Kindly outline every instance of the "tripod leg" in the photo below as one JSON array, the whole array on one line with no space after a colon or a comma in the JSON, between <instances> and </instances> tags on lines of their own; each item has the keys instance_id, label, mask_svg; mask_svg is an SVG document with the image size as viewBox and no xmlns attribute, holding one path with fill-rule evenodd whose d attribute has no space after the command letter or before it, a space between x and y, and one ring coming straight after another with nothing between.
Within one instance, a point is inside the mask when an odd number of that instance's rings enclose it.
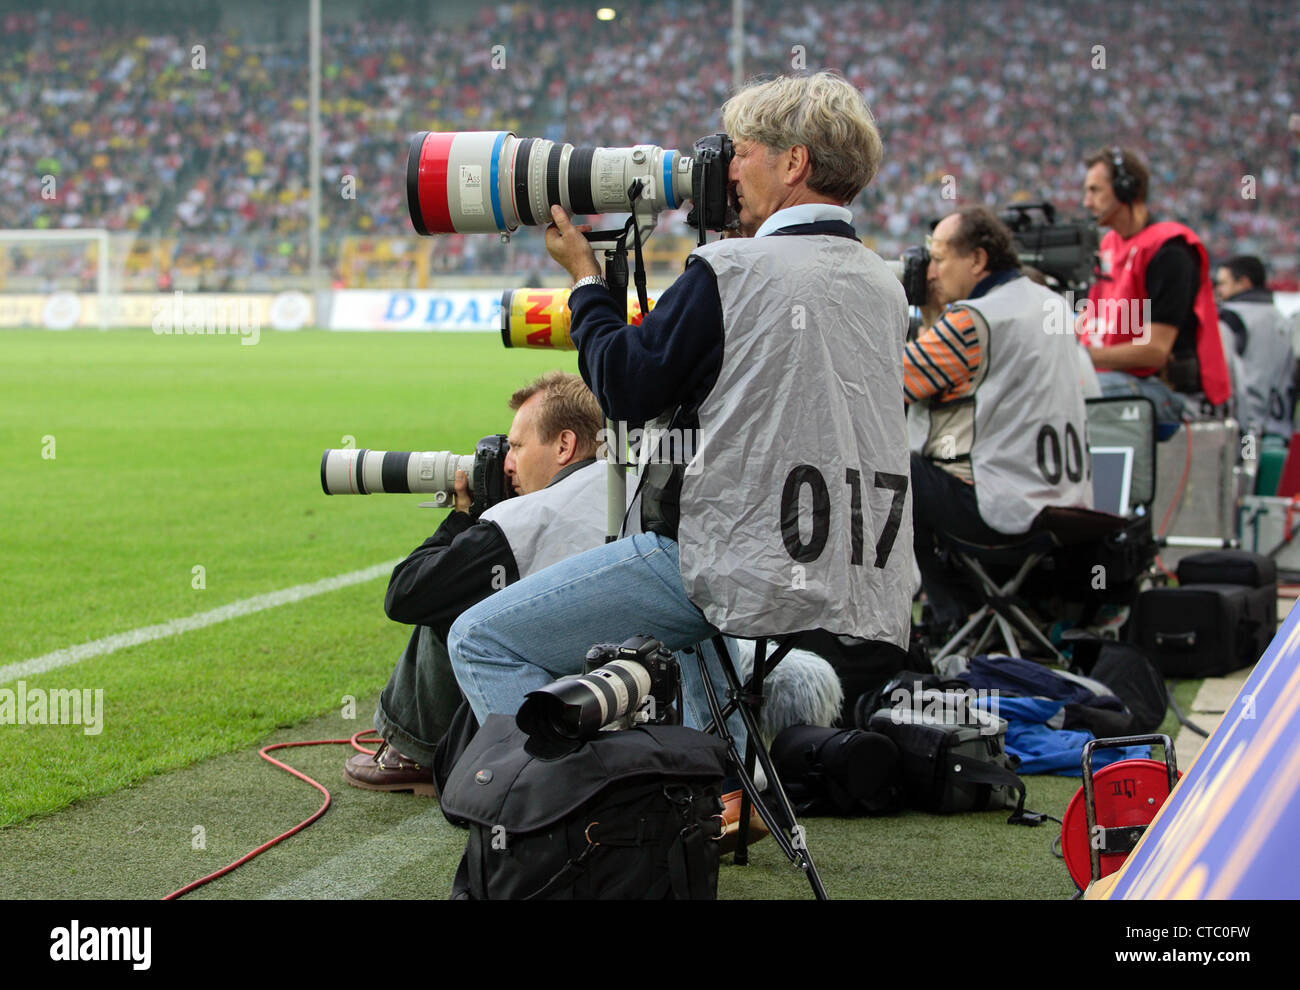
<instances>
[{"instance_id":1,"label":"tripod leg","mask_svg":"<svg viewBox=\"0 0 1300 990\"><path fill-rule=\"evenodd\" d=\"M730 763L736 768L743 790L743 798L751 801L753 806L768 825L773 838L792 861L797 859L794 848L785 835L783 827L773 827L769 813L760 800L752 776L745 771L745 763L736 747L734 738L726 724L722 708L718 702L716 692L711 682L706 679L704 685L705 696L713 721L709 728L710 733L716 732L720 739L727 744ZM742 706L740 710L744 721L747 710Z\"/></svg>"},{"instance_id":2,"label":"tripod leg","mask_svg":"<svg viewBox=\"0 0 1300 990\"><path fill-rule=\"evenodd\" d=\"M735 865L748 865L748 845L750 826L751 804L748 792L742 790L737 845L733 858ZM766 646L766 639L761 638L756 641L752 676L747 686L752 692L751 697L757 696L761 702ZM745 773L752 781L754 774L756 757L755 746L755 738L748 734L745 761ZM748 698L737 699L742 703L748 703Z\"/></svg>"},{"instance_id":3,"label":"tripod leg","mask_svg":"<svg viewBox=\"0 0 1300 990\"><path fill-rule=\"evenodd\" d=\"M761 675L765 677L771 673L782 659L796 646L799 638L798 633L790 636L767 658ZM723 717L728 718L735 712L740 702L737 698L732 698L722 705L721 712ZM756 673L752 672L744 686L746 694L753 694ZM702 730L707 734L714 734L714 723L712 721Z\"/></svg>"},{"instance_id":4,"label":"tripod leg","mask_svg":"<svg viewBox=\"0 0 1300 990\"><path fill-rule=\"evenodd\" d=\"M731 757L741 769L741 785L785 855L804 872L817 899L829 899L806 844L803 828L797 822L796 816L765 747L761 742L757 721L750 706L743 703L738 708L748 733L752 750L767 778L770 796L774 797L783 820L779 819L766 800L759 795L751 773L745 771L735 747L734 741L725 725L717 698L701 656L700 661L706 697L712 717L721 737L727 742ZM717 634L713 641L718 654L719 663L730 690L738 698L741 694L741 686L722 636Z\"/></svg>"}]
</instances>

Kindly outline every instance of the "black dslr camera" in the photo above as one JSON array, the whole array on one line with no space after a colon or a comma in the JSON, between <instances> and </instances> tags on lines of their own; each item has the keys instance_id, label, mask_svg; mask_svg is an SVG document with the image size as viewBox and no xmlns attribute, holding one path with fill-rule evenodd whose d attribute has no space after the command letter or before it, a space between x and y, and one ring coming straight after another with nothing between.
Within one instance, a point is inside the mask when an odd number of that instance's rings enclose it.
<instances>
[{"instance_id":1,"label":"black dslr camera","mask_svg":"<svg viewBox=\"0 0 1300 990\"><path fill-rule=\"evenodd\" d=\"M685 221L699 231L700 244L704 243L705 230L730 231L738 229L739 223L737 204L730 194L729 171L734 154L734 143L726 133L719 132L699 139L694 146L695 155L692 161L691 182L693 206Z\"/></svg>"},{"instance_id":2,"label":"black dslr camera","mask_svg":"<svg viewBox=\"0 0 1300 990\"><path fill-rule=\"evenodd\" d=\"M903 286L909 307L922 307L926 305L928 294L928 269L931 259L928 247L921 245L910 247L904 250L901 256L902 269L898 276Z\"/></svg>"},{"instance_id":3,"label":"black dslr camera","mask_svg":"<svg viewBox=\"0 0 1300 990\"><path fill-rule=\"evenodd\" d=\"M604 729L621 729L644 723L680 724L681 696L680 670L675 656L656 639L646 636L633 636L620 645L604 643L592 645L586 656L583 675L560 679L527 695L515 718L519 729L547 748L571 749L577 741L588 740Z\"/></svg>"}]
</instances>

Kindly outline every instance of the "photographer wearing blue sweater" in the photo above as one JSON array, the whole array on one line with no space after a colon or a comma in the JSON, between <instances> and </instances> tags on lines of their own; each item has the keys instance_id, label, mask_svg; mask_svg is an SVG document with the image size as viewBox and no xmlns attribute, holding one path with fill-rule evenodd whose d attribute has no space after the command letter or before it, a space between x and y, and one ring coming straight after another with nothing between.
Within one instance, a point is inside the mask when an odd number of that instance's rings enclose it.
<instances>
[{"instance_id":1,"label":"photographer wearing blue sweater","mask_svg":"<svg viewBox=\"0 0 1300 990\"><path fill-rule=\"evenodd\" d=\"M721 632L744 638L814 629L906 647L910 621L912 550L909 464L900 382L907 307L901 286L881 260L858 240L845 207L877 173L883 147L862 95L836 75L821 73L751 85L726 102L721 117L736 149L728 177L743 229L755 236L720 240L693 251L685 271L639 326L626 325L586 240L557 206L547 248L574 280L571 335L580 353L579 369L608 417L634 424L656 423L695 436L689 464L653 464L641 494L642 533L596 548L514 584L462 614L452 626L448 645L458 682L481 722L490 712L514 714L527 693L565 674L580 672L588 646L644 633L679 651Z\"/></svg>"}]
</instances>

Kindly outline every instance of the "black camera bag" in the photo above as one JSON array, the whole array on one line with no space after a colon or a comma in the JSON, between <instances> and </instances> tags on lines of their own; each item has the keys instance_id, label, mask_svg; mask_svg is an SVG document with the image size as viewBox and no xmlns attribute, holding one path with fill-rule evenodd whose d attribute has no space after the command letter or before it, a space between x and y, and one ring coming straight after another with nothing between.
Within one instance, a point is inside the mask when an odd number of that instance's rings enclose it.
<instances>
[{"instance_id":1,"label":"black camera bag","mask_svg":"<svg viewBox=\"0 0 1300 990\"><path fill-rule=\"evenodd\" d=\"M909 807L939 814L1016 808L1010 820L1017 823L1022 817L1026 790L1023 782L1014 771L1019 761L1005 751L1006 722L982 712L961 718L951 709L938 717L903 706L879 710L869 719L869 729L891 738L900 751L903 784Z\"/></svg>"},{"instance_id":2,"label":"black camera bag","mask_svg":"<svg viewBox=\"0 0 1300 990\"><path fill-rule=\"evenodd\" d=\"M1150 589L1139 596L1133 621L1136 644L1149 655L1164 677L1197 678L1222 675L1257 662L1271 638L1275 623L1267 623L1252 604L1254 590L1241 585L1219 584L1197 584L1171 588Z\"/></svg>"},{"instance_id":3,"label":"black camera bag","mask_svg":"<svg viewBox=\"0 0 1300 990\"><path fill-rule=\"evenodd\" d=\"M1220 550L1203 552L1184 557L1177 563L1176 574L1180 585L1199 584L1203 583L1240 585L1253 588L1271 588L1276 591L1277 569L1275 560L1265 555L1242 550Z\"/></svg>"},{"instance_id":4,"label":"black camera bag","mask_svg":"<svg viewBox=\"0 0 1300 990\"><path fill-rule=\"evenodd\" d=\"M1098 737L1155 733L1163 723L1168 707L1168 694L1164 679L1145 652L1135 644L1106 640L1095 637L1083 637L1072 640L1074 669L1110 688L1123 704L1126 723L1098 732L1100 726L1089 729ZM1068 725L1072 706L1067 704L1066 711Z\"/></svg>"},{"instance_id":5,"label":"black camera bag","mask_svg":"<svg viewBox=\"0 0 1300 990\"><path fill-rule=\"evenodd\" d=\"M1193 677L1220 676L1258 661L1276 633L1277 584L1275 561L1262 555L1238 550L1198 553L1179 560L1177 571L1179 587L1146 590L1139 596L1132 624L1134 638L1166 677Z\"/></svg>"},{"instance_id":6,"label":"black camera bag","mask_svg":"<svg viewBox=\"0 0 1300 990\"><path fill-rule=\"evenodd\" d=\"M718 855L715 839L721 836L721 787L726 768L726 748L718 739L682 726L643 726L628 730L602 732L566 755L547 760L530 754L512 716L490 715L452 771L440 799L443 812L451 823L468 825L469 839L453 884L452 899L716 899Z\"/></svg>"},{"instance_id":7,"label":"black camera bag","mask_svg":"<svg viewBox=\"0 0 1300 990\"><path fill-rule=\"evenodd\" d=\"M902 810L899 750L890 739L876 732L795 724L786 728L773 741L770 752L776 771L798 816L841 816L886 814Z\"/></svg>"},{"instance_id":8,"label":"black camera bag","mask_svg":"<svg viewBox=\"0 0 1300 990\"><path fill-rule=\"evenodd\" d=\"M1054 554L1051 564L1056 576L1054 585L1046 586L1068 601L1130 605L1137 595L1139 581L1149 568L1157 551L1150 514L1143 514L1126 519L1122 527L1097 542L1065 548ZM1033 589L1046 590L1042 584L1036 584ZM1100 574L1105 576L1103 583L1096 580Z\"/></svg>"}]
</instances>

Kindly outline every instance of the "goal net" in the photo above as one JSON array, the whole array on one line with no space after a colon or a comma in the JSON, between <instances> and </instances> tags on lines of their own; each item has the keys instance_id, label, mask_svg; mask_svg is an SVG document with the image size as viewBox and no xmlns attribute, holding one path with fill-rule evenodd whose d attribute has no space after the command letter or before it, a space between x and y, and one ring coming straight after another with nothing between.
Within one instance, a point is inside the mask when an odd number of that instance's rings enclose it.
<instances>
[{"instance_id":1,"label":"goal net","mask_svg":"<svg viewBox=\"0 0 1300 990\"><path fill-rule=\"evenodd\" d=\"M112 235L102 228L49 230L19 229L0 230L0 301L6 326L28 326L65 329L77 326L97 326L106 330L112 323L126 255L133 239L130 234Z\"/></svg>"}]
</instances>

